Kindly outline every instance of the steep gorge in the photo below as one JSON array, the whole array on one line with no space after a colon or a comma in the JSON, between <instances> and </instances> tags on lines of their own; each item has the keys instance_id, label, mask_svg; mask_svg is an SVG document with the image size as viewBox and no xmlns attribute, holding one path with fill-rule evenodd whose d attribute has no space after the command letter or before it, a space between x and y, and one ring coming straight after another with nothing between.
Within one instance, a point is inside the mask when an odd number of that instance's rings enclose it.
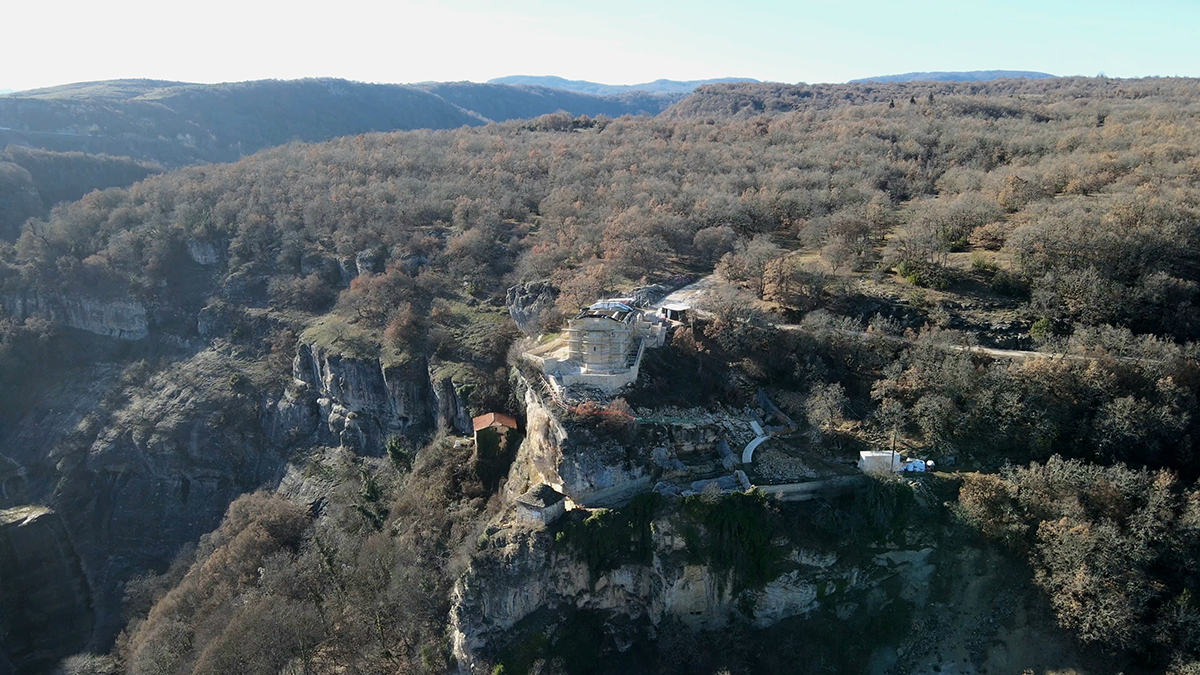
<instances>
[{"instance_id":1,"label":"steep gorge","mask_svg":"<svg viewBox=\"0 0 1200 675\"><path fill-rule=\"evenodd\" d=\"M0 652L0 673L7 674L50 669L62 656L85 648L93 627L92 604L89 588L63 522L55 511L42 507L25 507L0 510Z\"/></svg>"},{"instance_id":2,"label":"steep gorge","mask_svg":"<svg viewBox=\"0 0 1200 675\"><path fill-rule=\"evenodd\" d=\"M195 542L218 525L229 504L241 494L278 485L295 450L338 445L364 455L381 456L387 439L400 436L417 445L440 425L461 430L466 407L451 384L435 380L423 358L398 366L385 366L379 359L349 358L301 341L297 344L290 383L279 391L255 369L253 358L214 334L198 352L180 346L198 342L154 331L136 340L119 312L93 313L87 323L64 311L44 315L71 334L71 345L89 345L108 358L98 365L67 369L59 378L61 383L44 392L28 413L0 428L0 508L24 508L31 503L48 505L61 536L29 539L20 544L25 556L68 556L79 576L66 576L66 563L44 566L42 583L26 584L27 576L8 574L0 583L16 604L35 602L46 585L65 589L82 584L87 601L73 606L76 643L54 642L30 652L20 645L7 653L18 672L42 672L43 666L76 650L107 651L126 620L121 607L126 582L140 574L163 571L184 545ZM137 353L165 361L166 365L148 374Z\"/></svg>"}]
</instances>

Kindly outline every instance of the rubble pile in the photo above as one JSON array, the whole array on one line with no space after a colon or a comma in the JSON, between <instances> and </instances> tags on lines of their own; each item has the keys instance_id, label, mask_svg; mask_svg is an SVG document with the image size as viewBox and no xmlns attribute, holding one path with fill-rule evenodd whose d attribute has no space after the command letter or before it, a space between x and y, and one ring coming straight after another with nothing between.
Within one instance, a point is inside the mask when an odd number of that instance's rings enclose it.
<instances>
[{"instance_id":1,"label":"rubble pile","mask_svg":"<svg viewBox=\"0 0 1200 675\"><path fill-rule=\"evenodd\" d=\"M761 448L755 456L755 469L761 481L768 483L786 483L817 478L817 473L798 458L788 455L778 447L769 443Z\"/></svg>"}]
</instances>

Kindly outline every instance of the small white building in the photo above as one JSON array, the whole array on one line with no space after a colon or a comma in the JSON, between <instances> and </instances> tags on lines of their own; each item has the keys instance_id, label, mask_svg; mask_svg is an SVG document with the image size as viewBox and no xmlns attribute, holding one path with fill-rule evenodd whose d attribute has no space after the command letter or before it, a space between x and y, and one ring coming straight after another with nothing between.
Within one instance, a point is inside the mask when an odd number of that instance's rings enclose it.
<instances>
[{"instance_id":1,"label":"small white building","mask_svg":"<svg viewBox=\"0 0 1200 675\"><path fill-rule=\"evenodd\" d=\"M904 462L900 453L892 451L860 451L859 469L868 474L882 474L899 472Z\"/></svg>"},{"instance_id":2,"label":"small white building","mask_svg":"<svg viewBox=\"0 0 1200 675\"><path fill-rule=\"evenodd\" d=\"M690 307L688 305L676 303L671 304L664 304L659 307L659 316L664 319L676 322L687 322Z\"/></svg>"},{"instance_id":3,"label":"small white building","mask_svg":"<svg viewBox=\"0 0 1200 675\"><path fill-rule=\"evenodd\" d=\"M539 483L516 499L516 515L520 520L550 524L565 513L566 504L564 495L546 483Z\"/></svg>"}]
</instances>

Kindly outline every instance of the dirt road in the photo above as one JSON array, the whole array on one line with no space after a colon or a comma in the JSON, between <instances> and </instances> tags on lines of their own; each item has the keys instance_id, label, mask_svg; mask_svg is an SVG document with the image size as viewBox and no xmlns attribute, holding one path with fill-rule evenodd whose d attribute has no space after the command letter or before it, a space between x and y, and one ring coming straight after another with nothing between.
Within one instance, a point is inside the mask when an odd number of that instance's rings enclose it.
<instances>
[{"instance_id":1,"label":"dirt road","mask_svg":"<svg viewBox=\"0 0 1200 675\"><path fill-rule=\"evenodd\" d=\"M721 279L716 275L712 274L688 285L678 289L663 298L651 307L656 308L671 304L680 304L692 307L700 307L703 303L703 298L717 287L723 285L728 285L728 282Z\"/></svg>"}]
</instances>

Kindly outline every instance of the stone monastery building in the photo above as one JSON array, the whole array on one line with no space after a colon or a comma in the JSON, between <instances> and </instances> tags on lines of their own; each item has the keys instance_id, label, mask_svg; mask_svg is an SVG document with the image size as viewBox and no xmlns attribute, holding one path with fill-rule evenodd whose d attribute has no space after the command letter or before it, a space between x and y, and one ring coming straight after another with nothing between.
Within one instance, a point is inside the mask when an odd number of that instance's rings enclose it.
<instances>
[{"instance_id":1,"label":"stone monastery building","mask_svg":"<svg viewBox=\"0 0 1200 675\"><path fill-rule=\"evenodd\" d=\"M597 302L584 310L574 319L570 320L564 333L568 348L568 360L580 364L588 371L598 373L614 373L632 367L631 358L636 358L634 348L634 325L639 313L631 307L619 301L610 301Z\"/></svg>"},{"instance_id":2,"label":"stone monastery building","mask_svg":"<svg viewBox=\"0 0 1200 675\"><path fill-rule=\"evenodd\" d=\"M645 349L663 346L671 324L669 320L650 311L635 308L631 299L613 298L599 301L584 309L570 321L561 338L528 353L527 357L539 362L553 387L583 385L614 391L635 381Z\"/></svg>"}]
</instances>

